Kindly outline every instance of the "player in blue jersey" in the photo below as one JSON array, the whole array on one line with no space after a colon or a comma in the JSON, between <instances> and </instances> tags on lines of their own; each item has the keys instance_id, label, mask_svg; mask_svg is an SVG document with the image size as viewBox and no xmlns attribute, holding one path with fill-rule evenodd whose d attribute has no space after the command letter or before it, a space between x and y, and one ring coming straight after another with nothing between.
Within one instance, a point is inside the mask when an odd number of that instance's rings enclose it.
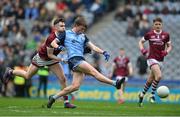
<instances>
[{"instance_id":1,"label":"player in blue jersey","mask_svg":"<svg viewBox=\"0 0 180 117\"><path fill-rule=\"evenodd\" d=\"M84 33L87 27L86 23L83 17L79 17L75 19L74 24L71 30L66 30L65 33L64 46L66 47L68 55L68 62L69 66L73 73L73 80L71 85L65 88L61 91L60 91L55 95L49 97L49 100L47 104L47 108L51 108L52 104L56 101L55 100L61 97L77 90L78 90L84 78L85 74L91 75L92 76L101 82L115 86L118 89L120 89L121 85L124 81L126 79L117 80L115 81L110 79L106 77L100 73L91 65L87 62L86 61L84 58L85 47L89 47L92 50L100 54L104 55L106 61L107 60L108 61L110 56L107 51L105 51L96 46L86 37ZM53 44L52 44L54 48L63 48L61 47L63 46L58 44L61 42L61 39L56 39ZM62 37L64 36L59 36Z\"/></svg>"},{"instance_id":2,"label":"player in blue jersey","mask_svg":"<svg viewBox=\"0 0 180 117\"><path fill-rule=\"evenodd\" d=\"M61 51L59 48L58 50L52 47L52 42L58 38L60 38L59 35L59 33L63 33L65 30L65 22L63 18L59 18L54 21L54 27L53 25L54 30L47 38L44 42L39 48L36 55L33 57L32 62L28 68L28 70L27 71L21 70L16 70L9 68L7 68L2 78L0 78L3 83L6 84L9 80L13 78L13 76L20 76L26 79L30 79L37 71L40 68L46 66L48 66L49 70L53 72L57 77L59 80L61 87L64 88L67 86L66 83L66 78L64 74L64 72L59 62L63 61L62 59L57 57L57 56ZM67 108L76 108L76 106L70 103L67 96L63 95L64 101L64 107ZM62 47L61 49L63 49Z\"/></svg>"}]
</instances>

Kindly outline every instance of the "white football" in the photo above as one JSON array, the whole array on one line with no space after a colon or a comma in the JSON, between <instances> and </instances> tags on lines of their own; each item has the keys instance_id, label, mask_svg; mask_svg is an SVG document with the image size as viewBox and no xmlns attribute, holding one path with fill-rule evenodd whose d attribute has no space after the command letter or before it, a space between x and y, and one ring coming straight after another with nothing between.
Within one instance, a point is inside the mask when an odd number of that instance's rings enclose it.
<instances>
[{"instance_id":1,"label":"white football","mask_svg":"<svg viewBox=\"0 0 180 117\"><path fill-rule=\"evenodd\" d=\"M168 96L170 92L168 87L166 86L160 86L159 88L158 86L157 93L160 98L164 98L168 97Z\"/></svg>"}]
</instances>

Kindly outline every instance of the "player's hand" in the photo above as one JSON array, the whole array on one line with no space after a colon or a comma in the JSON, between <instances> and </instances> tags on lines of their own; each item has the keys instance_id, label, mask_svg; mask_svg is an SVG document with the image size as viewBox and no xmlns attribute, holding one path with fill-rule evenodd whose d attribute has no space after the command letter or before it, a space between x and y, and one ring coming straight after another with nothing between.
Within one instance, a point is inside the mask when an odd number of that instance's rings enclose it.
<instances>
[{"instance_id":1,"label":"player's hand","mask_svg":"<svg viewBox=\"0 0 180 117\"><path fill-rule=\"evenodd\" d=\"M163 51L165 50L161 51L161 56L163 56L163 57L167 55L168 54L167 51Z\"/></svg>"},{"instance_id":2,"label":"player's hand","mask_svg":"<svg viewBox=\"0 0 180 117\"><path fill-rule=\"evenodd\" d=\"M103 54L105 58L106 61L108 61L110 57L110 54L106 51L104 51Z\"/></svg>"},{"instance_id":3,"label":"player's hand","mask_svg":"<svg viewBox=\"0 0 180 117\"><path fill-rule=\"evenodd\" d=\"M65 47L60 45L59 47L54 50L64 51L65 49Z\"/></svg>"},{"instance_id":4,"label":"player's hand","mask_svg":"<svg viewBox=\"0 0 180 117\"><path fill-rule=\"evenodd\" d=\"M148 52L148 50L146 49L141 49L142 56L143 54L145 56Z\"/></svg>"}]
</instances>

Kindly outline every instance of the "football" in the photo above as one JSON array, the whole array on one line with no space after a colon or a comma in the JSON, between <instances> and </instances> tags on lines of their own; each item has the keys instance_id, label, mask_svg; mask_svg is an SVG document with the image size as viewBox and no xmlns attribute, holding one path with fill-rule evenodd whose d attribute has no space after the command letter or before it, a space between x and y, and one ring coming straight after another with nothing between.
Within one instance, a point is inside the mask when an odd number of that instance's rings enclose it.
<instances>
[{"instance_id":1,"label":"football","mask_svg":"<svg viewBox=\"0 0 180 117\"><path fill-rule=\"evenodd\" d=\"M164 98L168 97L168 96L170 92L168 87L166 86L160 86L159 88L158 86L157 93L160 98Z\"/></svg>"}]
</instances>

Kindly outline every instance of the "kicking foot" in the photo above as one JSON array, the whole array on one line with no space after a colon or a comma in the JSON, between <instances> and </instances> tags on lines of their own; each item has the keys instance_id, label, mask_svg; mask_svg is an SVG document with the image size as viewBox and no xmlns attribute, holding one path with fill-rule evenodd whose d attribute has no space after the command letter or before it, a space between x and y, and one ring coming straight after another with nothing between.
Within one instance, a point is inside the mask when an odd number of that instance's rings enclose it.
<instances>
[{"instance_id":1,"label":"kicking foot","mask_svg":"<svg viewBox=\"0 0 180 117\"><path fill-rule=\"evenodd\" d=\"M138 95L139 99L139 103L138 101L139 105L139 107L142 107L143 105L143 100L144 96L142 92Z\"/></svg>"},{"instance_id":2,"label":"kicking foot","mask_svg":"<svg viewBox=\"0 0 180 117\"><path fill-rule=\"evenodd\" d=\"M114 86L118 89L122 89L121 88L122 83L125 81L125 78L121 78L123 79L118 80L120 79L116 80L116 85Z\"/></svg>"},{"instance_id":3,"label":"kicking foot","mask_svg":"<svg viewBox=\"0 0 180 117\"><path fill-rule=\"evenodd\" d=\"M156 102L155 99L155 97L153 96L151 97L150 98L150 103L152 103L152 104Z\"/></svg>"},{"instance_id":4,"label":"kicking foot","mask_svg":"<svg viewBox=\"0 0 180 117\"><path fill-rule=\"evenodd\" d=\"M66 103L64 103L64 108L76 108L76 106L68 102Z\"/></svg>"},{"instance_id":5,"label":"kicking foot","mask_svg":"<svg viewBox=\"0 0 180 117\"><path fill-rule=\"evenodd\" d=\"M3 83L5 84L8 83L8 81L12 78L13 74L12 73L13 69L12 69L8 67L7 67L5 72L3 76L4 77L1 77L2 84Z\"/></svg>"},{"instance_id":6,"label":"kicking foot","mask_svg":"<svg viewBox=\"0 0 180 117\"><path fill-rule=\"evenodd\" d=\"M49 100L47 104L47 108L51 108L51 107L55 101L55 98L54 100L53 95L51 95L50 97L49 95Z\"/></svg>"}]
</instances>

